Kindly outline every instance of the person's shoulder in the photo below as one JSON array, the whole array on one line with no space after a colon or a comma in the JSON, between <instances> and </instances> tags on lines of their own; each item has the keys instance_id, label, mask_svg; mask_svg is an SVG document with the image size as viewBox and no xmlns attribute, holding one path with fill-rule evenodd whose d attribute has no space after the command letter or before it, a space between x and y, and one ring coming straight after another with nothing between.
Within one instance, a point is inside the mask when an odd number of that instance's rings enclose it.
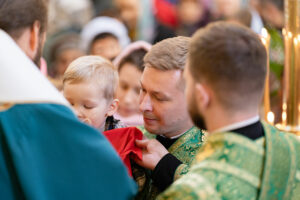
<instances>
[{"instance_id":1,"label":"person's shoulder","mask_svg":"<svg viewBox=\"0 0 300 200\"><path fill-rule=\"evenodd\" d=\"M59 104L45 103L26 103L22 104L17 104L13 105L10 109L6 110L9 112L24 112L29 111L35 113L41 113L39 114L45 113L52 114L54 113L64 115L74 115L70 108L64 105Z\"/></svg>"},{"instance_id":2,"label":"person's shoulder","mask_svg":"<svg viewBox=\"0 0 300 200\"><path fill-rule=\"evenodd\" d=\"M203 176L199 173L195 171L192 171L187 174L173 183L168 189L159 195L157 199L160 200L165 200L169 199L171 200L192 199L203 199L212 200L212 199L216 200L220 199L220 198L217 192L209 180L208 180Z\"/></svg>"},{"instance_id":3,"label":"person's shoulder","mask_svg":"<svg viewBox=\"0 0 300 200\"><path fill-rule=\"evenodd\" d=\"M295 134L286 131L282 131L279 125L279 129L277 126L273 126L263 121L262 123L263 125L264 131L270 133L271 138L277 138L279 141L282 137L286 138L291 141L299 145L300 145L300 137Z\"/></svg>"},{"instance_id":4,"label":"person's shoulder","mask_svg":"<svg viewBox=\"0 0 300 200\"><path fill-rule=\"evenodd\" d=\"M90 135L84 137L99 137L99 135L104 138L97 130L79 121L77 117L69 107L62 105L58 104L44 103L31 103L26 104L17 104L13 106L7 110L4 117L9 121L13 121L13 119L18 119L18 126L27 127L30 134L38 134L38 132L42 130L46 133L56 134L62 136L70 137L69 133L74 135L71 136L74 137L76 135ZM31 128L35 126L35 129Z\"/></svg>"},{"instance_id":5,"label":"person's shoulder","mask_svg":"<svg viewBox=\"0 0 300 200\"><path fill-rule=\"evenodd\" d=\"M195 126L194 126L187 131L180 137L185 138L185 140L189 140L194 138L198 138L196 139L203 143L205 141L208 134L207 132Z\"/></svg>"}]
</instances>

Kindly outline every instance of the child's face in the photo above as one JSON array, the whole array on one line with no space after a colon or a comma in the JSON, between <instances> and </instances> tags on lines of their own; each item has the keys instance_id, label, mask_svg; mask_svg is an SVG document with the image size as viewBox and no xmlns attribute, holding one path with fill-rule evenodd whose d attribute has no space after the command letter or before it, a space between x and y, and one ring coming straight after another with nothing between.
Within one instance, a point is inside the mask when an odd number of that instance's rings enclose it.
<instances>
[{"instance_id":1,"label":"child's face","mask_svg":"<svg viewBox=\"0 0 300 200\"><path fill-rule=\"evenodd\" d=\"M116 56L118 56L121 51L121 47L119 41L116 39L112 37L106 37L106 38L95 40L91 47L91 54L101 56L109 60L113 60Z\"/></svg>"},{"instance_id":2,"label":"child's face","mask_svg":"<svg viewBox=\"0 0 300 200\"><path fill-rule=\"evenodd\" d=\"M67 49L63 51L58 55L58 56L55 62L56 74L59 77L63 75L66 69L71 62L77 58L84 55L79 49Z\"/></svg>"},{"instance_id":3,"label":"child's face","mask_svg":"<svg viewBox=\"0 0 300 200\"><path fill-rule=\"evenodd\" d=\"M121 116L126 117L130 116L139 112L139 101L138 103L140 88L141 88L140 84L140 80L142 73L142 72L137 69L137 67L130 63L125 63L122 67L119 73L119 84L117 92L117 97L119 100L119 109L118 111Z\"/></svg>"},{"instance_id":4,"label":"child's face","mask_svg":"<svg viewBox=\"0 0 300 200\"><path fill-rule=\"evenodd\" d=\"M99 87L94 81L89 81L85 82L74 83L66 82L64 85L63 93L65 97L69 102L73 108L78 118L82 121L98 129L103 131L107 115L109 108L109 104L103 96Z\"/></svg>"}]
</instances>

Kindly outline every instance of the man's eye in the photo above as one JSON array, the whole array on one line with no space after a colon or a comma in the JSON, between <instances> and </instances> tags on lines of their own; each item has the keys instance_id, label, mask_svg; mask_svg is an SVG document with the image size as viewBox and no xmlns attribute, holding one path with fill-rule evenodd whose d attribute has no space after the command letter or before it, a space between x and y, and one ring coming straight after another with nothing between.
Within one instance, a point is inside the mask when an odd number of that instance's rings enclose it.
<instances>
[{"instance_id":1,"label":"man's eye","mask_svg":"<svg viewBox=\"0 0 300 200\"><path fill-rule=\"evenodd\" d=\"M160 97L155 96L155 99L158 101L166 101L166 98Z\"/></svg>"}]
</instances>

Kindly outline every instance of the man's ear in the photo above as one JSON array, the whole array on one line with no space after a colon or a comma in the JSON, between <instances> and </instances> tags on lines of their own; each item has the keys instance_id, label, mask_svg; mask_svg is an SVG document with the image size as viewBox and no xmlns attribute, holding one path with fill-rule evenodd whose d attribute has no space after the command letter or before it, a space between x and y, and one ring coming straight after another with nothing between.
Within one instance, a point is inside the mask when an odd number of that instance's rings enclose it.
<instances>
[{"instance_id":1,"label":"man's ear","mask_svg":"<svg viewBox=\"0 0 300 200\"><path fill-rule=\"evenodd\" d=\"M29 55L28 56L33 59L35 56L38 50L39 40L43 38L40 38L41 34L40 36L40 23L39 21L35 21L30 30L29 47L30 48L28 52Z\"/></svg>"},{"instance_id":2,"label":"man's ear","mask_svg":"<svg viewBox=\"0 0 300 200\"><path fill-rule=\"evenodd\" d=\"M211 99L211 97L209 91L207 87L201 83L198 83L198 81L195 85L195 94L196 100L198 103L198 107L202 110L206 108L208 106Z\"/></svg>"},{"instance_id":3,"label":"man's ear","mask_svg":"<svg viewBox=\"0 0 300 200\"><path fill-rule=\"evenodd\" d=\"M117 112L119 105L119 100L117 99L113 99L113 100L110 104L106 114L106 116L111 116Z\"/></svg>"}]
</instances>

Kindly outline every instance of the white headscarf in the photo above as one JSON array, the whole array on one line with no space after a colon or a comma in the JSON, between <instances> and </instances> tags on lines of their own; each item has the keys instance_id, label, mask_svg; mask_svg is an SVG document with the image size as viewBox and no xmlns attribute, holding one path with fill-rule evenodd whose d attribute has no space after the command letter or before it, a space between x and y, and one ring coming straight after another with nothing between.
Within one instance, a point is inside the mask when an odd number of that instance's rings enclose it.
<instances>
[{"instance_id":1,"label":"white headscarf","mask_svg":"<svg viewBox=\"0 0 300 200\"><path fill-rule=\"evenodd\" d=\"M122 59L130 54L134 51L138 49L143 49L147 52L150 51L150 50L152 46L150 43L143 41L137 41L128 45L113 61L113 64L118 67Z\"/></svg>"},{"instance_id":2,"label":"white headscarf","mask_svg":"<svg viewBox=\"0 0 300 200\"><path fill-rule=\"evenodd\" d=\"M88 49L91 43L96 36L102 33L110 33L115 36L116 36L122 48L126 47L130 42L130 41L127 30L124 24L119 21L116 19L109 17L104 16L100 17L97 17L90 21L83 29L81 33L82 47L84 50L88 51Z\"/></svg>"},{"instance_id":3,"label":"white headscarf","mask_svg":"<svg viewBox=\"0 0 300 200\"><path fill-rule=\"evenodd\" d=\"M25 54L19 47L15 42L7 33L0 29L0 97L0 104L12 104L35 103L52 103L66 105L70 105L67 101L47 79L46 77L42 75L38 68Z\"/></svg>"}]
</instances>

